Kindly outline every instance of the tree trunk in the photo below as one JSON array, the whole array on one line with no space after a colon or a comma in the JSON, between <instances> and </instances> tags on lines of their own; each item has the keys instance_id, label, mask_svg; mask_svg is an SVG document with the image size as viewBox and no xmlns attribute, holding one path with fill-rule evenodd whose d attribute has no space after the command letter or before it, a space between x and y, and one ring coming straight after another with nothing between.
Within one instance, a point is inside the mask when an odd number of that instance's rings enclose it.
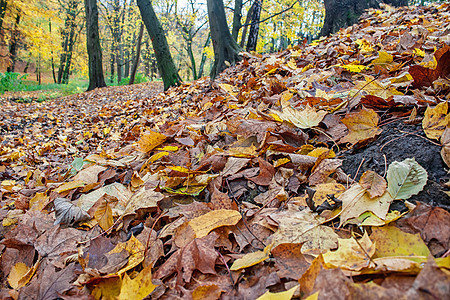
<instances>
[{"instance_id":1,"label":"tree trunk","mask_svg":"<svg viewBox=\"0 0 450 300\"><path fill-rule=\"evenodd\" d=\"M7 4L7 0L0 0L0 35L2 31L2 26L4 18L6 12Z\"/></svg>"},{"instance_id":2,"label":"tree trunk","mask_svg":"<svg viewBox=\"0 0 450 300\"><path fill-rule=\"evenodd\" d=\"M233 65L240 60L239 52L242 50L237 43L232 37L228 28L223 2L222 0L207 0L207 5L211 36L214 52L214 63L210 75L212 80L229 65Z\"/></svg>"},{"instance_id":3,"label":"tree trunk","mask_svg":"<svg viewBox=\"0 0 450 300\"><path fill-rule=\"evenodd\" d=\"M235 0L234 12L233 17L232 36L235 41L237 42L239 31L241 27L242 9L242 0Z\"/></svg>"},{"instance_id":4,"label":"tree trunk","mask_svg":"<svg viewBox=\"0 0 450 300\"><path fill-rule=\"evenodd\" d=\"M137 72L138 67L140 59L141 51L141 46L143 35L144 28L144 24L142 23L141 22L140 29L137 41L136 49L136 53L135 58L133 63L130 77L129 84L130 85L134 84L136 72Z\"/></svg>"},{"instance_id":5,"label":"tree trunk","mask_svg":"<svg viewBox=\"0 0 450 300\"><path fill-rule=\"evenodd\" d=\"M87 49L89 60L89 85L87 91L89 91L99 87L105 87L106 85L104 78L102 66L102 54L101 50L98 23L98 17L97 0L85 0L86 23L87 37Z\"/></svg>"},{"instance_id":6,"label":"tree trunk","mask_svg":"<svg viewBox=\"0 0 450 300\"><path fill-rule=\"evenodd\" d=\"M178 72L172 58L168 44L162 27L157 17L149 0L137 0L137 4L140 10L143 21L151 38L159 71L162 77L164 85L164 90L166 90L170 87L180 85L181 79L178 74Z\"/></svg>"},{"instance_id":7,"label":"tree trunk","mask_svg":"<svg viewBox=\"0 0 450 300\"><path fill-rule=\"evenodd\" d=\"M325 18L323 27L320 33L320 36L327 36L340 30L340 28L344 28L354 24L358 21L358 19L365 9L379 7L380 0L367 0L363 1L357 0L324 0L325 10ZM392 5L397 6L407 5L409 0L386 0L382 2Z\"/></svg>"},{"instance_id":8,"label":"tree trunk","mask_svg":"<svg viewBox=\"0 0 450 300\"><path fill-rule=\"evenodd\" d=\"M207 55L206 57L206 52L203 51L202 55L199 69L198 74L198 78L201 78L203 75L204 66L206 61ZM211 38L210 32L207 37L207 39L204 45L203 49L205 49L209 45Z\"/></svg>"},{"instance_id":9,"label":"tree trunk","mask_svg":"<svg viewBox=\"0 0 450 300\"><path fill-rule=\"evenodd\" d=\"M114 43L111 44L111 49L110 66L110 73L111 71L110 78L110 83L112 84L114 83L115 65L115 56L114 52L115 50Z\"/></svg>"},{"instance_id":10,"label":"tree trunk","mask_svg":"<svg viewBox=\"0 0 450 300\"><path fill-rule=\"evenodd\" d=\"M7 72L13 72L15 71L15 67L17 55L18 46L19 38L19 32L17 28L18 28L20 21L20 11L18 11L16 17L13 31L12 32L11 42L9 50L9 57L11 61L11 66L10 64L7 68Z\"/></svg>"},{"instance_id":11,"label":"tree trunk","mask_svg":"<svg viewBox=\"0 0 450 300\"><path fill-rule=\"evenodd\" d=\"M241 27L243 27L243 29L240 42L240 47L243 48L246 40L248 27L251 21L252 15L253 15L253 11L255 7L255 1L254 1L248 11L247 14L245 24Z\"/></svg>"},{"instance_id":12,"label":"tree trunk","mask_svg":"<svg viewBox=\"0 0 450 300\"><path fill-rule=\"evenodd\" d=\"M54 83L58 83L57 82L55 71L55 67L53 55L53 48L51 51L51 60L52 74L54 82ZM49 19L49 32L51 35L52 31L52 23L50 17Z\"/></svg>"},{"instance_id":13,"label":"tree trunk","mask_svg":"<svg viewBox=\"0 0 450 300\"><path fill-rule=\"evenodd\" d=\"M192 67L191 67L193 75L193 80L199 79L198 78L198 76L196 68L196 64L194 54L192 48L192 41L190 38L187 42L187 50L191 63Z\"/></svg>"},{"instance_id":14,"label":"tree trunk","mask_svg":"<svg viewBox=\"0 0 450 300\"><path fill-rule=\"evenodd\" d=\"M258 34L259 30L259 24L262 5L262 0L256 0L254 1L255 5L251 18L251 23L250 28L247 45L246 48L247 51L254 51L256 50Z\"/></svg>"}]
</instances>

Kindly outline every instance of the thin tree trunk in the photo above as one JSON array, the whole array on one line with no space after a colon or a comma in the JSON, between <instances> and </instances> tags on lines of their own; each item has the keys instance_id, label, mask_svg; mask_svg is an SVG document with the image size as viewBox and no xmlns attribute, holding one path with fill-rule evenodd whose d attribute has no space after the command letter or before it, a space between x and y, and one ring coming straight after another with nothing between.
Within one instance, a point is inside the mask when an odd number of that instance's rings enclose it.
<instances>
[{"instance_id":1,"label":"thin tree trunk","mask_svg":"<svg viewBox=\"0 0 450 300\"><path fill-rule=\"evenodd\" d=\"M242 9L242 0L235 0L234 12L233 16L232 33L231 33L234 40L237 42L239 31L241 27Z\"/></svg>"},{"instance_id":2,"label":"thin tree trunk","mask_svg":"<svg viewBox=\"0 0 450 300\"><path fill-rule=\"evenodd\" d=\"M254 1L255 5L251 19L251 23L246 50L249 51L254 51L256 50L258 34L259 30L259 24L262 5L262 0L256 0Z\"/></svg>"},{"instance_id":3,"label":"thin tree trunk","mask_svg":"<svg viewBox=\"0 0 450 300\"><path fill-rule=\"evenodd\" d=\"M187 50L191 63L192 67L191 67L193 75L193 79L195 80L199 78L196 76L198 76L196 68L196 64L194 54L192 48L192 40L188 40L187 43Z\"/></svg>"},{"instance_id":4,"label":"thin tree trunk","mask_svg":"<svg viewBox=\"0 0 450 300\"><path fill-rule=\"evenodd\" d=\"M241 37L240 46L242 48L243 48L245 44L248 27L251 21L254 9L255 9L255 2L253 2L247 13L245 24L243 25L243 29Z\"/></svg>"},{"instance_id":5,"label":"thin tree trunk","mask_svg":"<svg viewBox=\"0 0 450 300\"><path fill-rule=\"evenodd\" d=\"M130 85L134 84L136 72L137 72L138 67L140 59L141 51L141 46L143 35L144 29L144 25L145 24L141 23L138 37L137 42L136 49L136 53L135 58L133 63L130 77L129 84Z\"/></svg>"},{"instance_id":6,"label":"thin tree trunk","mask_svg":"<svg viewBox=\"0 0 450 300\"><path fill-rule=\"evenodd\" d=\"M0 0L0 35L2 31L2 26L4 18L6 11L8 1L6 0Z\"/></svg>"},{"instance_id":7,"label":"thin tree trunk","mask_svg":"<svg viewBox=\"0 0 450 300\"><path fill-rule=\"evenodd\" d=\"M211 36L214 50L214 64L211 70L210 77L214 80L216 76L230 65L234 65L240 58L239 53L241 49L237 43L232 37L228 28L223 2L222 0L207 0L207 5Z\"/></svg>"},{"instance_id":8,"label":"thin tree trunk","mask_svg":"<svg viewBox=\"0 0 450 300\"><path fill-rule=\"evenodd\" d=\"M110 78L110 83L112 84L114 83L115 65L115 58L114 49L115 51L114 43L111 44L111 49L110 66L110 73L111 71Z\"/></svg>"},{"instance_id":9,"label":"thin tree trunk","mask_svg":"<svg viewBox=\"0 0 450 300\"><path fill-rule=\"evenodd\" d=\"M52 74L54 82L54 83L58 83L57 82L55 71L55 67L53 55L53 48L51 51L51 60ZM49 20L49 31L51 35L52 32L52 23L50 18Z\"/></svg>"},{"instance_id":10,"label":"thin tree trunk","mask_svg":"<svg viewBox=\"0 0 450 300\"><path fill-rule=\"evenodd\" d=\"M89 91L99 87L105 87L106 85L104 78L102 66L102 54L101 50L98 23L98 17L97 0L85 0L86 19L87 41L87 48L89 60L89 85L87 90Z\"/></svg>"},{"instance_id":11,"label":"thin tree trunk","mask_svg":"<svg viewBox=\"0 0 450 300\"><path fill-rule=\"evenodd\" d=\"M11 44L9 49L11 64L7 69L7 72L13 72L15 71L15 67L17 56L18 45L19 37L19 32L17 28L18 28L20 21L20 12L17 12L16 18L15 20L14 29L12 33L12 39Z\"/></svg>"},{"instance_id":12,"label":"thin tree trunk","mask_svg":"<svg viewBox=\"0 0 450 300\"><path fill-rule=\"evenodd\" d=\"M177 69L173 61L165 35L161 25L157 17L149 0L137 0L137 4L140 10L143 21L151 38L159 71L162 77L164 84L164 90L166 90L170 87L179 85L181 82L181 78L179 77Z\"/></svg>"},{"instance_id":13,"label":"thin tree trunk","mask_svg":"<svg viewBox=\"0 0 450 300\"><path fill-rule=\"evenodd\" d=\"M201 78L203 75L204 67L206 60L207 57L205 52L203 50L202 56L198 73L198 78ZM209 45L211 38L211 36L209 32L207 38L207 39L203 47L204 50Z\"/></svg>"}]
</instances>

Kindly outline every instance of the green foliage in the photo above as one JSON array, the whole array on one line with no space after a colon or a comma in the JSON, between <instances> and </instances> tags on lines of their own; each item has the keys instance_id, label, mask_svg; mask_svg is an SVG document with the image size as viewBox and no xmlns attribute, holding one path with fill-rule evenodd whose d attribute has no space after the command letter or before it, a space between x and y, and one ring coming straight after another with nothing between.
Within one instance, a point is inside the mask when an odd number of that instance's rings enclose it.
<instances>
[{"instance_id":1,"label":"green foliage","mask_svg":"<svg viewBox=\"0 0 450 300\"><path fill-rule=\"evenodd\" d=\"M6 72L4 73L0 73L0 92L1 94L5 92L6 91L17 91L21 89L24 85L23 81L28 75L29 74L22 75L21 77L19 73L10 72Z\"/></svg>"},{"instance_id":2,"label":"green foliage","mask_svg":"<svg viewBox=\"0 0 450 300\"><path fill-rule=\"evenodd\" d=\"M144 75L140 73L137 73L135 77L135 81L134 82L135 84L142 83L150 81L150 79ZM125 77L127 78L122 78L118 85L122 86L123 85L128 85L130 80L130 77Z\"/></svg>"}]
</instances>

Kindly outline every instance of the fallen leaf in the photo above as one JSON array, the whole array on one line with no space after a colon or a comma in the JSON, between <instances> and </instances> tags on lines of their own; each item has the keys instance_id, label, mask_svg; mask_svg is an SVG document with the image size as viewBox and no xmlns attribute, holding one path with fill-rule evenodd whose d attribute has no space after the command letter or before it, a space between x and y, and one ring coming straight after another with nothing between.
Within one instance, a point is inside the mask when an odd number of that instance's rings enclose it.
<instances>
[{"instance_id":1,"label":"fallen leaf","mask_svg":"<svg viewBox=\"0 0 450 300\"><path fill-rule=\"evenodd\" d=\"M167 138L166 136L160 133L150 130L148 130L143 133L142 133L139 142L138 140L138 144L139 150L140 150L145 153L149 152L163 143Z\"/></svg>"},{"instance_id":2,"label":"fallen leaf","mask_svg":"<svg viewBox=\"0 0 450 300\"><path fill-rule=\"evenodd\" d=\"M197 287L192 293L192 299L195 300L215 300L219 299L221 294L223 291L220 287L214 284L210 284L212 285L202 285Z\"/></svg>"},{"instance_id":3,"label":"fallen leaf","mask_svg":"<svg viewBox=\"0 0 450 300\"><path fill-rule=\"evenodd\" d=\"M270 251L272 247L272 243L271 245L266 246L263 251L257 251L250 253L246 254L241 258L235 260L230 268L230 270L235 271L253 266L260 263L260 262L264 261L270 257Z\"/></svg>"},{"instance_id":4,"label":"fallen leaf","mask_svg":"<svg viewBox=\"0 0 450 300\"><path fill-rule=\"evenodd\" d=\"M224 168L221 173L221 176L226 177L234 174L241 170L250 160L250 159L245 158L233 157L229 157L226 163Z\"/></svg>"},{"instance_id":5,"label":"fallen leaf","mask_svg":"<svg viewBox=\"0 0 450 300\"><path fill-rule=\"evenodd\" d=\"M444 78L449 75L450 55L450 46L446 45L438 50L434 53L434 59L437 64L435 69L428 68L420 65L414 65L409 67L409 72L414 79L414 87L430 86L433 82L440 77Z\"/></svg>"},{"instance_id":6,"label":"fallen leaf","mask_svg":"<svg viewBox=\"0 0 450 300\"><path fill-rule=\"evenodd\" d=\"M294 287L286 291L277 293L272 293L268 291L264 294L256 299L259 300L290 300L296 291L299 287L300 286L294 286Z\"/></svg>"},{"instance_id":7,"label":"fallen leaf","mask_svg":"<svg viewBox=\"0 0 450 300\"><path fill-rule=\"evenodd\" d=\"M310 294L313 290L315 281L320 271L323 267L324 262L323 255L319 254L312 262L310 266L298 281L300 285L300 291L305 294Z\"/></svg>"},{"instance_id":8,"label":"fallen leaf","mask_svg":"<svg viewBox=\"0 0 450 300\"><path fill-rule=\"evenodd\" d=\"M55 208L55 213L56 217L55 224L66 224L70 225L79 222L87 220L91 218L87 212L71 203L68 199L64 198L57 198L53 201Z\"/></svg>"},{"instance_id":9,"label":"fallen leaf","mask_svg":"<svg viewBox=\"0 0 450 300\"><path fill-rule=\"evenodd\" d=\"M441 144L443 145L440 153L443 160L446 163L447 167L450 167L450 127L446 127L446 128L441 136Z\"/></svg>"},{"instance_id":10,"label":"fallen leaf","mask_svg":"<svg viewBox=\"0 0 450 300\"><path fill-rule=\"evenodd\" d=\"M302 250L303 252L309 249L317 249L324 251L335 248L337 245L337 236L333 229L329 227L321 225L321 222L315 218L309 210L300 211L292 209L285 211L271 214L271 218L279 224L278 230L271 236L270 240L274 243L274 247L284 243L303 243Z\"/></svg>"},{"instance_id":11,"label":"fallen leaf","mask_svg":"<svg viewBox=\"0 0 450 300\"><path fill-rule=\"evenodd\" d=\"M146 267L137 274L137 276L131 279L126 272L124 273L120 293L116 299L122 300L135 299L141 300L148 296L157 286L152 283L152 278L151 267Z\"/></svg>"},{"instance_id":12,"label":"fallen leaf","mask_svg":"<svg viewBox=\"0 0 450 300\"><path fill-rule=\"evenodd\" d=\"M239 221L241 219L241 215L238 211L234 210L221 209L212 211L193 219L189 221L189 225L194 231L197 238L201 238L208 235L209 232L215 229L223 226L227 226L236 225Z\"/></svg>"},{"instance_id":13,"label":"fallen leaf","mask_svg":"<svg viewBox=\"0 0 450 300\"><path fill-rule=\"evenodd\" d=\"M130 256L127 263L123 268L116 272L117 275L120 275L131 269L135 267L139 264L144 260L144 254L145 248L143 244L137 239L132 235L128 241L121 243L117 244L115 248L108 252L107 254L113 254L122 252L124 250L128 252Z\"/></svg>"},{"instance_id":14,"label":"fallen leaf","mask_svg":"<svg viewBox=\"0 0 450 300\"><path fill-rule=\"evenodd\" d=\"M422 126L427 137L431 139L439 139L443 133L449 123L450 118L450 114L448 114L448 105L447 101L444 101L435 106L434 108L428 107L425 112L424 118L422 121Z\"/></svg>"},{"instance_id":15,"label":"fallen leaf","mask_svg":"<svg viewBox=\"0 0 450 300\"><path fill-rule=\"evenodd\" d=\"M106 198L102 198L102 200L100 204L97 208L94 213L94 216L98 223L101 228L105 231L111 228L114 222L113 218L111 205L107 199Z\"/></svg>"},{"instance_id":16,"label":"fallen leaf","mask_svg":"<svg viewBox=\"0 0 450 300\"><path fill-rule=\"evenodd\" d=\"M387 190L393 199L407 199L414 195L418 194L422 190L425 185L427 181L427 173L425 169L416 162L414 158L408 158L401 162L394 162L390 164L387 173L387 183L388 185Z\"/></svg>"},{"instance_id":17,"label":"fallen leaf","mask_svg":"<svg viewBox=\"0 0 450 300\"><path fill-rule=\"evenodd\" d=\"M370 109L363 108L361 111L347 114L346 117L341 120L347 127L349 130L349 134L341 139L339 143L346 143L348 142L354 145L359 142L363 142L374 137L382 132L382 129L378 127L378 123L379 119L378 114L374 111Z\"/></svg>"},{"instance_id":18,"label":"fallen leaf","mask_svg":"<svg viewBox=\"0 0 450 300\"><path fill-rule=\"evenodd\" d=\"M412 257L417 256L429 257L427 256L431 254L428 248L421 238L419 234L411 234L404 232L398 228L393 226L385 226L383 227L373 227L370 238L375 244L376 249L373 258L392 256L397 256L401 257L410 256Z\"/></svg>"},{"instance_id":19,"label":"fallen leaf","mask_svg":"<svg viewBox=\"0 0 450 300\"><path fill-rule=\"evenodd\" d=\"M54 190L55 191L53 192L60 193L74 189L79 188L77 187L82 187L86 185L86 183L82 181L70 181L72 182L65 183Z\"/></svg>"},{"instance_id":20,"label":"fallen leaf","mask_svg":"<svg viewBox=\"0 0 450 300\"><path fill-rule=\"evenodd\" d=\"M260 169L259 173L256 177L252 177L248 178L250 180L259 185L266 186L270 184L275 173L275 169L272 164L258 157L259 169Z\"/></svg>"},{"instance_id":21,"label":"fallen leaf","mask_svg":"<svg viewBox=\"0 0 450 300\"><path fill-rule=\"evenodd\" d=\"M359 184L355 184L352 186L342 194L341 194L339 199L342 201L342 208L340 216L340 225L345 224L347 220L353 219L358 217L365 212L369 211L373 213L381 219L384 220L388 212L390 204L394 200L389 193L385 193L380 197L371 198L364 188Z\"/></svg>"},{"instance_id":22,"label":"fallen leaf","mask_svg":"<svg viewBox=\"0 0 450 300\"><path fill-rule=\"evenodd\" d=\"M361 176L359 184L364 188L365 188L371 198L373 198L381 196L385 193L387 185L387 184L386 180L375 172L368 170L370 171L363 172L365 173Z\"/></svg>"},{"instance_id":23,"label":"fallen leaf","mask_svg":"<svg viewBox=\"0 0 450 300\"><path fill-rule=\"evenodd\" d=\"M344 270L353 271L359 271L370 266L371 262L371 259L375 252L375 246L366 233L365 233L363 237L357 241L353 238L347 239L339 239L339 245L337 251L330 251L322 255L327 268L340 268Z\"/></svg>"},{"instance_id":24,"label":"fallen leaf","mask_svg":"<svg viewBox=\"0 0 450 300\"><path fill-rule=\"evenodd\" d=\"M17 289L23 286L25 285L23 284L24 285L19 284L22 279L27 273L29 271L29 267L24 264L25 263L19 262L12 267L10 272L8 276L8 282L10 286L14 289Z\"/></svg>"},{"instance_id":25,"label":"fallen leaf","mask_svg":"<svg viewBox=\"0 0 450 300\"><path fill-rule=\"evenodd\" d=\"M271 111L278 116L281 120L286 121L291 123L297 127L303 129L311 128L318 125L323 119L328 112L321 110L317 111L313 108L308 105L302 110L297 110L290 107L284 107L281 112L273 110Z\"/></svg>"}]
</instances>

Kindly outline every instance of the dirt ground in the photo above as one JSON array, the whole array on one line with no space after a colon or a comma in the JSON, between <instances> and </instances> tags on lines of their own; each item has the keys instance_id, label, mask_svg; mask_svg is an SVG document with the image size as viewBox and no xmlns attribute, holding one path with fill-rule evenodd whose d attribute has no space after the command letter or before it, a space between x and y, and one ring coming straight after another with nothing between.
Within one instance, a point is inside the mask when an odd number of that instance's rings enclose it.
<instances>
[{"instance_id":1,"label":"dirt ground","mask_svg":"<svg viewBox=\"0 0 450 300\"><path fill-rule=\"evenodd\" d=\"M450 209L450 197L443 192L445 183L449 181L450 177L448 173L448 169L441 157L440 153L441 147L426 138L420 124L416 125L410 125L406 124L402 121L396 121L381 127L383 131L378 138L365 146L358 149L356 148L351 149L343 154L343 170L353 178L359 169L356 180L367 170L372 170L383 176L387 170L389 164L395 161L402 161L408 158L414 158L423 167L428 171L428 181L423 191L418 194L411 197L409 201L419 201L442 207L448 210Z\"/></svg>"}]
</instances>

